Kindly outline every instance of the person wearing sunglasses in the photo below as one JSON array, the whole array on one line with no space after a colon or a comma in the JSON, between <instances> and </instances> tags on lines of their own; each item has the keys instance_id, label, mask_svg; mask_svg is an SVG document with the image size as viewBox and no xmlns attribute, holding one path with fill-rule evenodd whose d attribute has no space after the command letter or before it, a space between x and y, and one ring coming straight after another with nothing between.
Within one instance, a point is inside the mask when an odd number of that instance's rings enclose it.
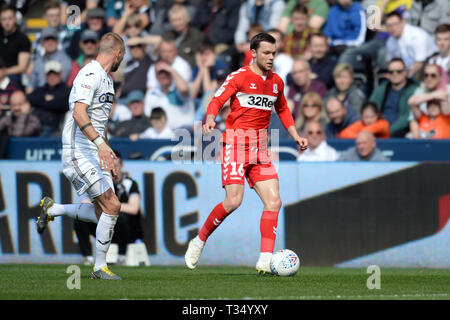
<instances>
[{"instance_id":1,"label":"person wearing sunglasses","mask_svg":"<svg viewBox=\"0 0 450 320\"><path fill-rule=\"evenodd\" d=\"M390 137L403 137L409 132L409 123L410 109L408 104L408 100L414 93L418 85L414 80L408 78L408 71L405 64L401 58L393 58L388 65L388 72L386 75L387 81L385 81L375 88L368 101L375 103L378 107L382 115L382 117L388 121L390 125Z\"/></svg>"},{"instance_id":2,"label":"person wearing sunglasses","mask_svg":"<svg viewBox=\"0 0 450 320\"><path fill-rule=\"evenodd\" d=\"M309 148L304 151L300 151L296 161L335 161L338 159L339 155L335 149L327 144L324 130L324 126L318 121L313 121L306 124L305 133L308 140L308 146Z\"/></svg>"},{"instance_id":3,"label":"person wearing sunglasses","mask_svg":"<svg viewBox=\"0 0 450 320\"><path fill-rule=\"evenodd\" d=\"M423 114L425 116L429 116L429 109L428 102L433 101L439 104L439 107L442 113L447 113L447 110L450 111L450 86L447 75L442 67L436 64L427 64L424 69L424 80L421 86L416 89L413 96L408 101L408 103L411 108L412 113L410 116L410 130L412 138L419 138L420 134L419 123L417 115Z\"/></svg>"}]
</instances>

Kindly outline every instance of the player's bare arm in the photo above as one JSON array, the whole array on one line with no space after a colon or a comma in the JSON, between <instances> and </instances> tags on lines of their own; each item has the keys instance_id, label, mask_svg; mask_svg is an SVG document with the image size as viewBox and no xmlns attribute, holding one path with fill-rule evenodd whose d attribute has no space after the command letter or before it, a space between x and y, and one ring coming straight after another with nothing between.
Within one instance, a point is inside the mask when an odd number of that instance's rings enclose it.
<instances>
[{"instance_id":1,"label":"player's bare arm","mask_svg":"<svg viewBox=\"0 0 450 320\"><path fill-rule=\"evenodd\" d=\"M215 116L211 114L208 114L206 118L206 119L205 123L202 128L202 132L204 135L212 132L212 131L215 127L216 123L215 122Z\"/></svg>"},{"instance_id":2,"label":"player's bare arm","mask_svg":"<svg viewBox=\"0 0 450 320\"><path fill-rule=\"evenodd\" d=\"M307 149L308 145L308 140L299 136L295 127L296 126L290 126L287 131L299 147L300 151L303 151Z\"/></svg>"},{"instance_id":3,"label":"player's bare arm","mask_svg":"<svg viewBox=\"0 0 450 320\"><path fill-rule=\"evenodd\" d=\"M100 162L101 169L110 169L113 175L117 175L116 169L114 168L113 161L116 157L113 151L102 137L97 132L92 125L91 120L87 112L88 105L80 102L76 102L73 113L73 117L80 129L86 137L97 145Z\"/></svg>"}]
</instances>

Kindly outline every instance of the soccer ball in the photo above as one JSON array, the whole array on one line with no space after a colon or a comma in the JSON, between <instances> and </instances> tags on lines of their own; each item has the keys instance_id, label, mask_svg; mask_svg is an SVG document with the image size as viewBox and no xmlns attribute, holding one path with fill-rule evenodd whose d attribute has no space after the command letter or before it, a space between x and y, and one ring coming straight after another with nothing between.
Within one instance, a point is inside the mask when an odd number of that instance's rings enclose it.
<instances>
[{"instance_id":1,"label":"soccer ball","mask_svg":"<svg viewBox=\"0 0 450 320\"><path fill-rule=\"evenodd\" d=\"M291 250L287 249L282 249L275 252L272 256L270 264L270 267L273 274L279 276L294 276L298 271L300 266L300 262L299 258L296 253Z\"/></svg>"}]
</instances>

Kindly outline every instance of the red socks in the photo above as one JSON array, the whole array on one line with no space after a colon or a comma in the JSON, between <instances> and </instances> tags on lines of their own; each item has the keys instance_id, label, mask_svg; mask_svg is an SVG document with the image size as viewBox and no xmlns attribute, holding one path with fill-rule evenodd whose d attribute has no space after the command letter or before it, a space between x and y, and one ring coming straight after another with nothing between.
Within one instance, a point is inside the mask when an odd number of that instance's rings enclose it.
<instances>
[{"instance_id":1,"label":"red socks","mask_svg":"<svg viewBox=\"0 0 450 320\"><path fill-rule=\"evenodd\" d=\"M222 203L219 203L212 211L201 229L199 233L199 237L201 241L206 241L207 239L214 231L220 224L229 214L224 208Z\"/></svg>"},{"instance_id":2,"label":"red socks","mask_svg":"<svg viewBox=\"0 0 450 320\"><path fill-rule=\"evenodd\" d=\"M263 211L261 218L260 226L261 238L261 252L268 252L273 253L276 238L276 234L278 218L278 212L268 211Z\"/></svg>"},{"instance_id":3,"label":"red socks","mask_svg":"<svg viewBox=\"0 0 450 320\"><path fill-rule=\"evenodd\" d=\"M276 238L276 234L278 218L278 212L270 211L263 211L261 218L260 224L261 240L261 252L273 252ZM214 231L223 221L229 214L224 208L222 203L219 203L211 212L201 229L198 236L201 240L205 242L208 238Z\"/></svg>"}]
</instances>

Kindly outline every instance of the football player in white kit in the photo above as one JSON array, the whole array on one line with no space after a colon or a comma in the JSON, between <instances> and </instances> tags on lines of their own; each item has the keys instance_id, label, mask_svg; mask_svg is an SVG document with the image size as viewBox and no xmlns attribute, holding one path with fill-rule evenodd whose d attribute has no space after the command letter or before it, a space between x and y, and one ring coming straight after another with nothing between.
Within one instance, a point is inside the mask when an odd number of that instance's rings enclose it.
<instances>
[{"instance_id":1,"label":"football player in white kit","mask_svg":"<svg viewBox=\"0 0 450 320\"><path fill-rule=\"evenodd\" d=\"M120 203L115 193L111 175L117 174L112 161L116 156L107 141L106 128L114 96L113 80L107 73L117 71L124 56L125 50L124 40L116 33L106 33L101 40L97 57L81 69L74 81L69 98L69 105L72 116L68 117L64 125L62 140L63 150L62 154L63 172L76 190L78 195L87 194L92 203L84 203L63 205L55 203L50 197L44 197L41 201L41 213L37 220L37 232L42 233L45 229L47 224L57 216L66 215L79 220L97 223L96 236L95 264L90 277L96 279L121 280L121 278L109 270L106 263L106 256L113 234L115 225L120 209Z\"/></svg>"}]
</instances>

